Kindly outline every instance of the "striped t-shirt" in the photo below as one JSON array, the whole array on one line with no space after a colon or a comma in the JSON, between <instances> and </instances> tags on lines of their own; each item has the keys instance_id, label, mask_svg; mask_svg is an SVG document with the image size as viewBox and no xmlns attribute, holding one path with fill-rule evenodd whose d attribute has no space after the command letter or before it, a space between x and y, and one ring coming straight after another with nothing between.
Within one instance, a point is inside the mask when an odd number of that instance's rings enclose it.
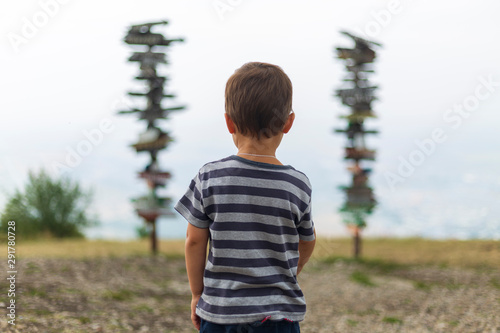
<instances>
[{"instance_id":1,"label":"striped t-shirt","mask_svg":"<svg viewBox=\"0 0 500 333\"><path fill-rule=\"evenodd\" d=\"M204 275L204 289L195 312L202 318L213 323L224 324L249 323L264 319L302 321L305 315L306 307L304 296L297 282L298 245L299 239L309 241L314 240L313 223L311 216L311 186L307 176L290 166L269 164L252 161L233 155L224 159L204 165L192 181L186 193L174 208L193 225L200 228L209 228L210 234L209 253Z\"/></svg>"}]
</instances>

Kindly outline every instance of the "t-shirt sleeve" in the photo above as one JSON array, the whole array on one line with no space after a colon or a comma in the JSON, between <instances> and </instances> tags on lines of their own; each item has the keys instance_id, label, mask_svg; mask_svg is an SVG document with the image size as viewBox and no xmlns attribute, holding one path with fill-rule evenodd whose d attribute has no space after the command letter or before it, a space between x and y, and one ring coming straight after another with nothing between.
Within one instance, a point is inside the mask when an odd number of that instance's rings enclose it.
<instances>
[{"instance_id":1,"label":"t-shirt sleeve","mask_svg":"<svg viewBox=\"0 0 500 333\"><path fill-rule=\"evenodd\" d=\"M297 230L299 235L299 239L305 241L311 241L315 239L314 230L314 223L312 219L311 205L311 201L310 199L306 209L303 214L302 217L297 226Z\"/></svg>"},{"instance_id":2,"label":"t-shirt sleeve","mask_svg":"<svg viewBox=\"0 0 500 333\"><path fill-rule=\"evenodd\" d=\"M195 226L199 228L209 228L210 218L206 214L203 204L202 191L200 178L198 173L193 179L190 184L188 189L181 199L177 203L174 208L177 212L181 214L188 222Z\"/></svg>"}]
</instances>

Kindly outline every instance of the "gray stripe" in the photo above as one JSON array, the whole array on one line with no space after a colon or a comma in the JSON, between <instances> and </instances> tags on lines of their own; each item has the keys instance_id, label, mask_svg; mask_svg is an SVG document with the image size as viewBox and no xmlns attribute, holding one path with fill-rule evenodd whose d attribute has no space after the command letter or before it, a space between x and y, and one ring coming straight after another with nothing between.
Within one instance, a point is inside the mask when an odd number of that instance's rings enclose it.
<instances>
[{"instance_id":1,"label":"gray stripe","mask_svg":"<svg viewBox=\"0 0 500 333\"><path fill-rule=\"evenodd\" d=\"M282 217L273 217L274 221L270 222L270 216L265 214L259 214L255 213L251 214L244 214L236 212L217 212L217 223L238 223L255 222L272 225L290 227L296 229L296 226L293 220L288 218Z\"/></svg>"},{"instance_id":2,"label":"gray stripe","mask_svg":"<svg viewBox=\"0 0 500 333\"><path fill-rule=\"evenodd\" d=\"M243 214L236 212L229 212L218 215L218 219L217 222L224 223L238 222L242 223L249 222L255 222L267 224L274 224L269 219L269 215L257 214ZM294 228L297 227L293 223L289 225ZM290 219L284 219L292 222L294 222Z\"/></svg>"},{"instance_id":3,"label":"gray stripe","mask_svg":"<svg viewBox=\"0 0 500 333\"><path fill-rule=\"evenodd\" d=\"M270 198L254 196L246 195L219 195L216 197L210 197L204 200L205 205L218 204L252 204L270 207L272 208L289 209L292 204L294 209L295 207L296 212L300 212L300 210L297 206L290 203L290 201L277 198ZM272 206L268 205L272 202Z\"/></svg>"},{"instance_id":4,"label":"gray stripe","mask_svg":"<svg viewBox=\"0 0 500 333\"><path fill-rule=\"evenodd\" d=\"M303 241L311 241L315 240L315 238L314 234L313 234L309 236L299 235L299 239Z\"/></svg>"},{"instance_id":5,"label":"gray stripe","mask_svg":"<svg viewBox=\"0 0 500 333\"><path fill-rule=\"evenodd\" d=\"M292 284L283 282L270 284L261 284L257 285L230 280L222 280L209 278L205 277L203 282L208 286L216 288L229 289L236 289L236 287L241 288L248 288L263 287L261 288L270 287L277 287L283 289L296 290L300 290L300 287L296 284Z\"/></svg>"},{"instance_id":6,"label":"gray stripe","mask_svg":"<svg viewBox=\"0 0 500 333\"><path fill-rule=\"evenodd\" d=\"M212 254L214 256L224 257L243 258L264 258L268 257L275 258L279 260L285 261L289 259L299 257L298 251L291 251L287 253L279 252L267 249L243 250L235 249L221 249L211 248Z\"/></svg>"},{"instance_id":7,"label":"gray stripe","mask_svg":"<svg viewBox=\"0 0 500 333\"><path fill-rule=\"evenodd\" d=\"M223 306L238 306L259 305L264 304L268 305L277 304L283 304L283 303L295 305L305 305L305 301L301 298L294 298L282 295L273 295L257 297L249 297L233 299L226 298L220 297L203 295L203 298L207 304L208 303L212 305Z\"/></svg>"},{"instance_id":8,"label":"gray stripe","mask_svg":"<svg viewBox=\"0 0 500 333\"><path fill-rule=\"evenodd\" d=\"M208 222L204 220L201 220L197 218L183 205L180 202L175 205L174 209L180 213L188 222L200 228L208 228L209 226Z\"/></svg>"},{"instance_id":9,"label":"gray stripe","mask_svg":"<svg viewBox=\"0 0 500 333\"><path fill-rule=\"evenodd\" d=\"M263 318L262 314L234 315L219 315L210 313L203 310L197 307L196 312L197 314L207 320L212 322L222 324L227 323L237 324L244 323L249 323L262 320ZM304 314L300 314L280 311L274 311L269 313L266 313L266 315L271 315L270 320L276 320L288 319L294 321L300 321L304 320Z\"/></svg>"},{"instance_id":10,"label":"gray stripe","mask_svg":"<svg viewBox=\"0 0 500 333\"><path fill-rule=\"evenodd\" d=\"M275 258L279 260L284 261L295 258L298 258L299 254L299 251L291 251L287 253L279 252L274 251L265 249L263 250L258 249L252 250L222 249L217 249L211 248L212 254L214 256L223 257L227 258L227 257L248 259L267 258Z\"/></svg>"},{"instance_id":11,"label":"gray stripe","mask_svg":"<svg viewBox=\"0 0 500 333\"><path fill-rule=\"evenodd\" d=\"M263 240L278 244L297 242L298 240L298 236L292 235L275 235L264 232L250 231L245 232L237 231L212 231L212 238L220 240Z\"/></svg>"},{"instance_id":12,"label":"gray stripe","mask_svg":"<svg viewBox=\"0 0 500 333\"><path fill-rule=\"evenodd\" d=\"M281 267L270 266L262 267L254 267L250 268L246 267L232 267L226 266L222 267L214 267L210 261L207 261L206 265L206 269L214 273L220 272L241 274L244 275L259 277L277 274L281 274L286 275L292 278L294 278L296 274L297 268L295 267L292 271L289 269L285 269Z\"/></svg>"},{"instance_id":13,"label":"gray stripe","mask_svg":"<svg viewBox=\"0 0 500 333\"><path fill-rule=\"evenodd\" d=\"M286 190L292 193L300 198L309 198L309 195L301 189L290 183L290 182L278 180L258 179L250 179L245 177L231 176L227 177L222 177L211 179L210 178L210 182L202 182L202 191L210 187L208 186L222 186L226 185L237 186L245 186L262 188L266 188ZM308 200L305 200L306 203Z\"/></svg>"}]
</instances>

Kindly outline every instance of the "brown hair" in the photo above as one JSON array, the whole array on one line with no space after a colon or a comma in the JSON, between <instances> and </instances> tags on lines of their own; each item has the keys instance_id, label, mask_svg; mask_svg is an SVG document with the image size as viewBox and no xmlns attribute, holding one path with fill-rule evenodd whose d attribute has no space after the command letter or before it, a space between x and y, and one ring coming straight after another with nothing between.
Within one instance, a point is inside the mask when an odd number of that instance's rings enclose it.
<instances>
[{"instance_id":1,"label":"brown hair","mask_svg":"<svg viewBox=\"0 0 500 333\"><path fill-rule=\"evenodd\" d=\"M280 67L267 63L253 62L249 62L240 67L227 81L225 92L225 108L226 112L233 122L240 133L246 135L247 133L260 139L262 134L268 138L278 134L282 129L288 118L289 114L292 109L292 85L289 78Z\"/></svg>"}]
</instances>

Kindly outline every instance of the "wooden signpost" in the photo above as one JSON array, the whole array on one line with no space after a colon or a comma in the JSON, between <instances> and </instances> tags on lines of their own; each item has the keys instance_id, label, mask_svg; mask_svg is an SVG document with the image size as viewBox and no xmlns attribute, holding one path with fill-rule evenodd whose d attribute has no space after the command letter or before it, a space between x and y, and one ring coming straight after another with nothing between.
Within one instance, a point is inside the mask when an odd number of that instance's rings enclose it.
<instances>
[{"instance_id":1,"label":"wooden signpost","mask_svg":"<svg viewBox=\"0 0 500 333\"><path fill-rule=\"evenodd\" d=\"M381 45L377 43L363 39L346 32L340 32L352 39L355 44L354 48L336 48L338 58L344 60L346 64L347 76L344 81L349 83L348 87L336 90L336 95L350 110L350 114L339 116L347 121L346 128L334 130L335 132L344 134L347 138L344 158L349 164L348 169L351 174L352 181L350 186L341 186L346 195L346 201L340 209L343 219L353 236L353 254L356 259L361 255L361 231L366 225L366 217L373 212L376 203L372 189L368 184L368 179L371 169L366 167L365 161L375 161L375 151L366 147L365 134L375 134L379 131L365 129L365 119L375 117L371 104L376 98L374 94L377 88L369 83L368 78L369 73L373 73L373 69L370 65L376 57L376 52L372 49Z\"/></svg>"},{"instance_id":2,"label":"wooden signpost","mask_svg":"<svg viewBox=\"0 0 500 333\"><path fill-rule=\"evenodd\" d=\"M158 197L157 188L166 186L167 180L171 177L170 173L161 169L158 163L158 153L167 147L172 140L169 133L158 127L157 120L162 119L167 119L171 112L182 110L185 106L164 107L161 102L165 98L175 98L173 94L166 94L164 87L167 78L157 74L157 65L167 63L165 51L172 42L183 42L183 39L166 39L162 33L154 33L150 30L159 25L167 25L168 21L162 21L131 26L124 40L128 45L138 45L143 49L133 53L128 61L140 63L140 75L135 78L146 83L146 91L140 92L129 92L129 96L146 97L146 103L143 109L122 110L118 113L123 114L135 113L140 119L147 122L147 129L140 134L137 143L130 145L139 153L149 153L151 160L144 170L139 172L139 177L146 180L149 190L148 194L131 200L138 215L144 219L149 226L151 241L151 250L153 254L157 254L158 250L156 228L156 222L159 217L173 215L171 208L171 199L167 197Z\"/></svg>"}]
</instances>

